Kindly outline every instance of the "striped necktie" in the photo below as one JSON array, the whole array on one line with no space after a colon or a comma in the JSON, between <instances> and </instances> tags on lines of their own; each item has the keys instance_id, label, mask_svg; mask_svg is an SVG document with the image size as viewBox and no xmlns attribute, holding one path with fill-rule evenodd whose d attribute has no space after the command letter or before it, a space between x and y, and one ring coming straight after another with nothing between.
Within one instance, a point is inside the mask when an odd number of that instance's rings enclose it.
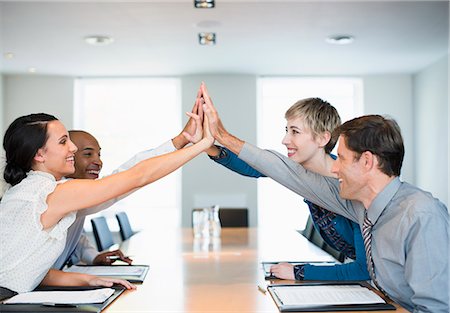
<instances>
[{"instance_id":1,"label":"striped necktie","mask_svg":"<svg viewBox=\"0 0 450 313\"><path fill-rule=\"evenodd\" d=\"M385 295L387 295L383 289L381 288L377 282L374 268L374 264L372 256L372 229L373 225L372 223L368 218L367 214L367 210L366 209L365 213L362 233L366 254L368 271L372 280L377 288Z\"/></svg>"}]
</instances>

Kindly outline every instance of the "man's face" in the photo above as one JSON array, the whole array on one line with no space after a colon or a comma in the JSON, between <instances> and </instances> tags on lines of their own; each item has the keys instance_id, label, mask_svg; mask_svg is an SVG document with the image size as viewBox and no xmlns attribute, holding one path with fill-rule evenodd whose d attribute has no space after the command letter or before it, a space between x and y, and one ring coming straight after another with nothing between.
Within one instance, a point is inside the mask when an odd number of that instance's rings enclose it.
<instances>
[{"instance_id":1,"label":"man's face","mask_svg":"<svg viewBox=\"0 0 450 313\"><path fill-rule=\"evenodd\" d=\"M97 179L101 170L103 164L100 157L101 156L100 151L101 149L96 139L91 135L87 133L83 132L75 132L70 135L72 140L78 148L78 150L75 154L75 174L68 176L72 178L83 179Z\"/></svg>"},{"instance_id":2,"label":"man's face","mask_svg":"<svg viewBox=\"0 0 450 313\"><path fill-rule=\"evenodd\" d=\"M344 137L340 136L338 148L338 158L333 166L332 171L334 173L338 176L340 185L340 196L345 199L354 200L360 200L366 185L366 178L362 158L357 159L355 153L348 148Z\"/></svg>"}]
</instances>

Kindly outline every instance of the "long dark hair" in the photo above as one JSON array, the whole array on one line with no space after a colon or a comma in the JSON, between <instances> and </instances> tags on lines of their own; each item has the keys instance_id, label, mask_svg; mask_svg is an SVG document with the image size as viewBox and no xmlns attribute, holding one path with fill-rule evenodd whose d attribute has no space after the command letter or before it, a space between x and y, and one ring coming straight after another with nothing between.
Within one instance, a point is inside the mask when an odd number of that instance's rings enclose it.
<instances>
[{"instance_id":1,"label":"long dark hair","mask_svg":"<svg viewBox=\"0 0 450 313\"><path fill-rule=\"evenodd\" d=\"M47 130L47 123L58 119L52 115L41 113L37 113L20 117L11 123L6 131L3 142L3 146L6 154L6 164L4 172L4 178L6 182L14 186L23 180L31 169L33 159L39 149L43 147L48 139Z\"/></svg>"}]
</instances>

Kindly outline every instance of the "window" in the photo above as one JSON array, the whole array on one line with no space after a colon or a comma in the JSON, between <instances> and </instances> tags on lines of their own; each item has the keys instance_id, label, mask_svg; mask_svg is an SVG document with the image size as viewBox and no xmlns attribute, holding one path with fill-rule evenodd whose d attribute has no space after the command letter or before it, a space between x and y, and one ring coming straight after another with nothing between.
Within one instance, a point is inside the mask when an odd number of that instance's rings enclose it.
<instances>
[{"instance_id":1,"label":"window","mask_svg":"<svg viewBox=\"0 0 450 313\"><path fill-rule=\"evenodd\" d=\"M285 133L286 122L284 115L288 108L298 100L310 97L319 97L331 103L338 111L343 122L362 114L362 80L345 78L259 78L258 83L258 134L257 139L258 147L272 149L286 155L286 147L280 143ZM258 223L260 227L304 229L309 212L308 208L301 197L270 179L258 179Z\"/></svg>"},{"instance_id":2,"label":"window","mask_svg":"<svg viewBox=\"0 0 450 313\"><path fill-rule=\"evenodd\" d=\"M77 79L75 85L75 101L74 124L75 128L87 131L96 137L102 149L103 168L100 176L107 175L138 152L156 147L171 138L180 131L181 117L181 107L180 80L173 78L135 78L131 79ZM181 181L181 173L179 169L178 171L145 187L126 198L120 201L111 208L99 213L108 217L111 230L119 230L114 216L117 211L126 211L129 217L133 228L140 229L155 227L161 224L158 218L158 213L162 210L170 212L170 218L165 218L164 227L180 225ZM90 223L86 223L86 229L90 229Z\"/></svg>"}]
</instances>

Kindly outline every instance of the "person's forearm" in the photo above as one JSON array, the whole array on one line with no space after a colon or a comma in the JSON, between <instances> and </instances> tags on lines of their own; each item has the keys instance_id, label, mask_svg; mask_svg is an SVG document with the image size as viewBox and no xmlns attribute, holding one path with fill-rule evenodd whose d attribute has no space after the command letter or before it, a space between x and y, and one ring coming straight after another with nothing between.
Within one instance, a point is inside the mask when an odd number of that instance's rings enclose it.
<instances>
[{"instance_id":1,"label":"person's forearm","mask_svg":"<svg viewBox=\"0 0 450 313\"><path fill-rule=\"evenodd\" d=\"M45 286L88 286L89 278L91 278L91 275L84 274L78 273L69 273L58 270L50 269L46 276L44 278L40 285Z\"/></svg>"},{"instance_id":2,"label":"person's forearm","mask_svg":"<svg viewBox=\"0 0 450 313\"><path fill-rule=\"evenodd\" d=\"M244 141L234 136L223 129L220 129L218 133L217 132L216 140L221 144L226 147L230 150L238 156L240 152L245 143Z\"/></svg>"},{"instance_id":3,"label":"person's forearm","mask_svg":"<svg viewBox=\"0 0 450 313\"><path fill-rule=\"evenodd\" d=\"M133 170L133 174L138 174L138 183L137 187L141 187L153 182L171 173L210 147L211 143L203 138L202 140L195 144L184 149L175 151L164 155L155 157L144 161L138 164Z\"/></svg>"}]
</instances>

